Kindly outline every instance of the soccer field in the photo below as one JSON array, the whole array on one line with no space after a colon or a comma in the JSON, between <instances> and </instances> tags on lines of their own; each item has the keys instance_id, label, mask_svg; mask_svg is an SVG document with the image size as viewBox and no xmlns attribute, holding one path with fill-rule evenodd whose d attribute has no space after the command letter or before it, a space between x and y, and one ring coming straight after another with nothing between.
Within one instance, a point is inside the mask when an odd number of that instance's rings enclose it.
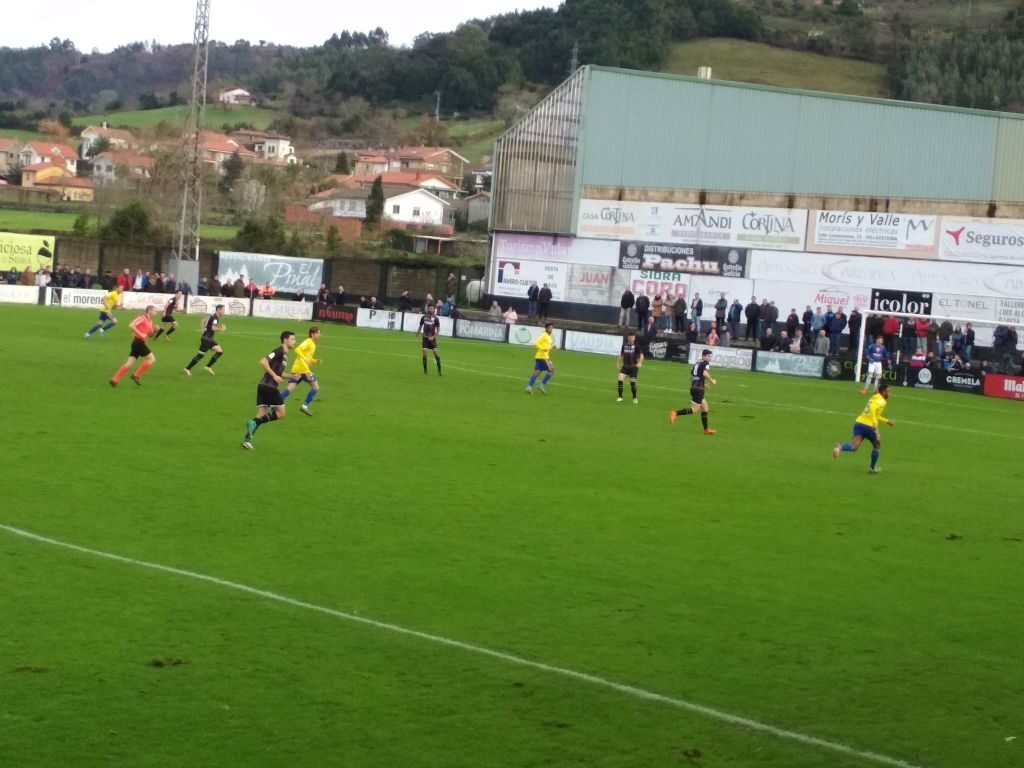
<instances>
[{"instance_id":1,"label":"soccer field","mask_svg":"<svg viewBox=\"0 0 1024 768\"><path fill-rule=\"evenodd\" d=\"M533 363L530 349L444 338L445 376L423 375L414 335L325 325L320 342L322 395L305 418L291 398L286 419L260 428L253 453L239 447L253 405L260 361L287 326L304 338L309 324L227 317L216 376L180 372L197 348L200 317L186 316L170 342L150 342L159 360L138 386L106 384L129 351L128 311L106 338L83 339L95 312L0 305L0 354L10 375L2 431L5 478L0 510L0 766L304 766L439 768L698 766L705 768L1002 767L1024 764L1023 521L1020 514L1023 404L952 393L893 389L878 475L868 475L868 450L830 458L865 402L855 385L721 370L709 395L714 436L705 437L695 416L668 425L667 411L687 404L687 366L651 362L640 373L639 405L615 402L615 369L610 357L557 351L549 395L523 393Z\"/></svg>"}]
</instances>

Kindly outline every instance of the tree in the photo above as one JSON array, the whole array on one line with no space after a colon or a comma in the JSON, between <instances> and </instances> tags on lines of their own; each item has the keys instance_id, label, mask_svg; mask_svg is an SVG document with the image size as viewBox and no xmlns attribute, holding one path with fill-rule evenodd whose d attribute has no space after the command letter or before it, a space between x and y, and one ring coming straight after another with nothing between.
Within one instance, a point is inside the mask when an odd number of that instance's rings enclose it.
<instances>
[{"instance_id":1,"label":"tree","mask_svg":"<svg viewBox=\"0 0 1024 768\"><path fill-rule=\"evenodd\" d=\"M158 96L153 91L148 93L144 93L139 96L139 105L141 110L152 110L157 109L163 106Z\"/></svg>"},{"instance_id":2,"label":"tree","mask_svg":"<svg viewBox=\"0 0 1024 768\"><path fill-rule=\"evenodd\" d=\"M345 152L339 152L337 156L334 171L336 174L347 175L351 173L348 157Z\"/></svg>"},{"instance_id":3,"label":"tree","mask_svg":"<svg viewBox=\"0 0 1024 768\"><path fill-rule=\"evenodd\" d=\"M284 253L288 244L285 230L280 220L274 217L264 220L252 218L246 220L242 227L238 232L235 239L235 246L240 250L250 252L278 254Z\"/></svg>"},{"instance_id":4,"label":"tree","mask_svg":"<svg viewBox=\"0 0 1024 768\"><path fill-rule=\"evenodd\" d=\"M332 224L328 228L326 237L325 246L327 253L334 254L341 250L341 239L336 225Z\"/></svg>"},{"instance_id":5,"label":"tree","mask_svg":"<svg viewBox=\"0 0 1024 768\"><path fill-rule=\"evenodd\" d=\"M101 239L125 242L144 242L154 239L159 234L158 228L154 226L149 209L141 202L136 201L116 209L107 223L100 228Z\"/></svg>"},{"instance_id":6,"label":"tree","mask_svg":"<svg viewBox=\"0 0 1024 768\"><path fill-rule=\"evenodd\" d=\"M370 193L367 200L366 209L366 216L365 220L366 224L371 225L378 223L383 215L384 203L384 197L382 179L378 174L372 185Z\"/></svg>"},{"instance_id":7,"label":"tree","mask_svg":"<svg viewBox=\"0 0 1024 768\"><path fill-rule=\"evenodd\" d=\"M90 217L86 214L81 214L74 221L72 229L72 233L75 237L82 238L92 238L95 234L95 230L90 221Z\"/></svg>"},{"instance_id":8,"label":"tree","mask_svg":"<svg viewBox=\"0 0 1024 768\"><path fill-rule=\"evenodd\" d=\"M70 134L68 128L60 122L46 118L39 121L37 131L51 137L56 140L66 139Z\"/></svg>"},{"instance_id":9,"label":"tree","mask_svg":"<svg viewBox=\"0 0 1024 768\"><path fill-rule=\"evenodd\" d=\"M237 150L232 156L222 162L223 175L219 185L222 192L226 193L231 191L234 185L241 177L244 167L244 163L240 157L240 153Z\"/></svg>"},{"instance_id":10,"label":"tree","mask_svg":"<svg viewBox=\"0 0 1024 768\"><path fill-rule=\"evenodd\" d=\"M87 155L89 159L94 158L99 155L110 150L111 144L108 137L103 136L90 143Z\"/></svg>"}]
</instances>

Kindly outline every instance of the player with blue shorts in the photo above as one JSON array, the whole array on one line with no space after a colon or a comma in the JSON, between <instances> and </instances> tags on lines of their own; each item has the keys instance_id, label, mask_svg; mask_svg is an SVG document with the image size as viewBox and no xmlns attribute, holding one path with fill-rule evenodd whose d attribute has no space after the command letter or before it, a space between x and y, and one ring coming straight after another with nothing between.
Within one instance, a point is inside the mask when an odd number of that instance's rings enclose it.
<instances>
[{"instance_id":1,"label":"player with blue shorts","mask_svg":"<svg viewBox=\"0 0 1024 768\"><path fill-rule=\"evenodd\" d=\"M894 422L884 417L883 413L889 397L889 385L883 382L878 385L878 390L870 399L862 413L857 416L853 426L851 443L835 443L832 453L833 458L837 458L841 452L856 452L863 441L867 440L872 444L871 459L869 472L873 474L880 472L877 462L880 454L881 441L878 431L880 423L884 421L888 426L894 426Z\"/></svg>"}]
</instances>

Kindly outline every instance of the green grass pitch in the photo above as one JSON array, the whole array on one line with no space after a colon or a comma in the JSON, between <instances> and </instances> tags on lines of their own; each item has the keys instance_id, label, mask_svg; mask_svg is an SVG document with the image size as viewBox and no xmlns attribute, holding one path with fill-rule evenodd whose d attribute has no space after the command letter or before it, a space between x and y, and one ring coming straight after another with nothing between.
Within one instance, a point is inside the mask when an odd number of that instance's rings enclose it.
<instances>
[{"instance_id":1,"label":"green grass pitch","mask_svg":"<svg viewBox=\"0 0 1024 768\"><path fill-rule=\"evenodd\" d=\"M139 386L106 384L129 350L128 311L107 338L82 339L94 312L0 305L0 355L8 375L2 420L4 486L0 504L0 720L0 764L6 766L306 766L436 768L533 767L865 768L876 765L993 768L1024 764L1024 668L1021 664L1024 560L1020 491L1023 405L950 393L893 390L878 476L868 475L868 450L831 459L832 442L845 438L864 400L853 385L720 370L710 392L712 437L704 437L694 416L669 425L666 413L686 402L686 366L651 362L640 373L640 405L616 404L612 359L558 351L548 396L523 394L533 357L527 348L442 339L445 376L423 375L415 336L326 325L320 342L322 396L307 419L292 398L286 420L260 428L253 453L238 446L253 408L259 361L287 326L303 335L309 324L227 317L216 376L180 372L197 347L200 317L188 316L170 342L152 342L158 361ZM689 703L828 743L818 745L693 710ZM91 550L73 550L16 535L11 527ZM246 592L184 571L273 593ZM424 633L412 636L359 618ZM442 639L504 654L499 658Z\"/></svg>"}]
</instances>

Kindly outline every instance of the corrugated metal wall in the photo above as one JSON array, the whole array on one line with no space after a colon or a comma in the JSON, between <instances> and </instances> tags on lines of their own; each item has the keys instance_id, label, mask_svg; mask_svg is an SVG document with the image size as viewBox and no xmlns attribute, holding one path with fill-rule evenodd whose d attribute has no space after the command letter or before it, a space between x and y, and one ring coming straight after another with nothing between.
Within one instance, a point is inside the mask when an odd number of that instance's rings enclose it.
<instances>
[{"instance_id":1,"label":"corrugated metal wall","mask_svg":"<svg viewBox=\"0 0 1024 768\"><path fill-rule=\"evenodd\" d=\"M571 233L577 186L577 159L583 92L586 70L582 68L552 92L496 141L493 165L495 182L492 191L491 226L495 229L532 232Z\"/></svg>"},{"instance_id":2,"label":"corrugated metal wall","mask_svg":"<svg viewBox=\"0 0 1024 768\"><path fill-rule=\"evenodd\" d=\"M642 188L669 188L857 196L971 200L1024 200L1024 119L999 114L781 90L646 73L590 68L585 89L586 111L579 159L582 185Z\"/></svg>"}]
</instances>

